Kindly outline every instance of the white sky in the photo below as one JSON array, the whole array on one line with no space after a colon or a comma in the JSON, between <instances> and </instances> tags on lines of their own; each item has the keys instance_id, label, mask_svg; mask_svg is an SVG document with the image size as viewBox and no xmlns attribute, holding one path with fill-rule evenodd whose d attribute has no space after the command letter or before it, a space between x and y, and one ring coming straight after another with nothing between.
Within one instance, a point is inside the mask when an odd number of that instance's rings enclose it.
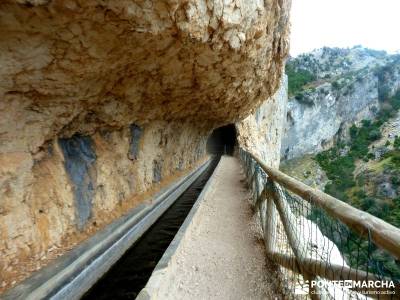
<instances>
[{"instance_id":1,"label":"white sky","mask_svg":"<svg viewBox=\"0 0 400 300\"><path fill-rule=\"evenodd\" d=\"M293 56L325 46L334 47L351 47L359 44L369 48L391 52L400 50L400 0L292 0L291 23L292 21L291 34L291 55Z\"/></svg>"}]
</instances>

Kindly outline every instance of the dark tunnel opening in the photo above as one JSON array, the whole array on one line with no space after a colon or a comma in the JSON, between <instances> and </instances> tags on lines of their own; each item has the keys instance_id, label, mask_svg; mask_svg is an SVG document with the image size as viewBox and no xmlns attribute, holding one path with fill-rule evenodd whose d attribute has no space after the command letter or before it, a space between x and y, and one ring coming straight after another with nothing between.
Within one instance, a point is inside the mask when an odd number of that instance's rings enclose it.
<instances>
[{"instance_id":1,"label":"dark tunnel opening","mask_svg":"<svg viewBox=\"0 0 400 300\"><path fill-rule=\"evenodd\" d=\"M228 125L214 129L208 139L207 144L207 149L208 153L218 155L224 154L229 155L234 155L235 146L237 145L237 140L236 136L237 136L236 128L234 124L228 124Z\"/></svg>"}]
</instances>

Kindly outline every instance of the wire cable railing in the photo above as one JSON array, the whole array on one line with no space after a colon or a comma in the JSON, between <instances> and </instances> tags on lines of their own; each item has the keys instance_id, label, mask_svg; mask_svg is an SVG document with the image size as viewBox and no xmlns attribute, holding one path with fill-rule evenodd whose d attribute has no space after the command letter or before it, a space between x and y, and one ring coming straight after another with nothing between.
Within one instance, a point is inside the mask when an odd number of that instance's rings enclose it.
<instances>
[{"instance_id":1,"label":"wire cable railing","mask_svg":"<svg viewBox=\"0 0 400 300\"><path fill-rule=\"evenodd\" d=\"M335 198L308 186L276 169L266 166L262 160L243 149L239 149L239 155L244 167L249 185L252 191L252 200L258 213L268 257L279 267L283 289L283 299L400 299L400 229L393 226L365 212L359 210Z\"/></svg>"}]
</instances>

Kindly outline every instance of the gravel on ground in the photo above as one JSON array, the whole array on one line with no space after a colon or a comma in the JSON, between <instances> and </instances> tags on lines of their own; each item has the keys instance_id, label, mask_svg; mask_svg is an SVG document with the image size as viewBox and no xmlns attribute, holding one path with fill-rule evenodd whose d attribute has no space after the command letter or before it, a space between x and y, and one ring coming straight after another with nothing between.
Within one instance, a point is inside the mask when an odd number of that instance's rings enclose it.
<instances>
[{"instance_id":1,"label":"gravel on ground","mask_svg":"<svg viewBox=\"0 0 400 300\"><path fill-rule=\"evenodd\" d=\"M249 192L245 185L244 174L237 159L233 157L224 156L216 169L210 186L182 240L174 255L173 275L167 276L172 279L167 285L167 290L162 293L167 299L277 299L274 289L277 279L266 258L264 246L249 199Z\"/></svg>"}]
</instances>

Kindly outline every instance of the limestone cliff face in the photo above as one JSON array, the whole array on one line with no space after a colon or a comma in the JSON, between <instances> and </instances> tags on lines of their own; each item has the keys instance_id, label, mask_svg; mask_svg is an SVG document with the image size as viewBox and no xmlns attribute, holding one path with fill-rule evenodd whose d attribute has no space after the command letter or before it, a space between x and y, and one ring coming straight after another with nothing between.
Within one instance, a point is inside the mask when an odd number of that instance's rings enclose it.
<instances>
[{"instance_id":1,"label":"limestone cliff face","mask_svg":"<svg viewBox=\"0 0 400 300\"><path fill-rule=\"evenodd\" d=\"M129 0L113 1L91 0L7 0L0 3L0 254L0 289L9 285L8 278L19 280L25 276L22 271L36 270L54 253L61 252L136 205L148 193L199 163L204 157L207 136L213 127L243 119L277 90L280 82L282 66L288 50L288 16L290 0L230 0L159 0Z\"/></svg>"},{"instance_id":2,"label":"limestone cliff face","mask_svg":"<svg viewBox=\"0 0 400 300\"><path fill-rule=\"evenodd\" d=\"M351 125L365 119L372 119L380 109L381 99L394 94L400 87L400 60L398 56L362 48L357 47L350 49L339 49L323 48L290 60L289 64L296 70L307 70L314 76L314 80L305 85L302 89L289 97L287 119L281 153L282 158L289 159L308 154L316 153L331 146L337 137L346 138L347 130Z\"/></svg>"},{"instance_id":3,"label":"limestone cliff face","mask_svg":"<svg viewBox=\"0 0 400 300\"><path fill-rule=\"evenodd\" d=\"M306 103L299 101L295 98L291 98L288 104L287 121L285 136L283 140L282 153L282 157L286 159L302 156L303 154L316 153L329 147L336 136L346 132L348 127L352 124L363 119L371 119L378 110L379 105L377 83L376 77L372 74L365 76L362 82L356 82L352 91L346 95L341 91L335 90L330 83L326 83L319 86L313 91L306 94L307 100L311 103Z\"/></svg>"},{"instance_id":4,"label":"limestone cliff face","mask_svg":"<svg viewBox=\"0 0 400 300\"><path fill-rule=\"evenodd\" d=\"M287 107L288 92L287 87L287 77L283 76L281 80L281 84L279 89L271 98L266 101L252 114L243 120L237 123L238 139L239 144L245 149L257 155L265 161L271 167L279 168L280 159L281 143L285 126L285 119Z\"/></svg>"}]
</instances>

